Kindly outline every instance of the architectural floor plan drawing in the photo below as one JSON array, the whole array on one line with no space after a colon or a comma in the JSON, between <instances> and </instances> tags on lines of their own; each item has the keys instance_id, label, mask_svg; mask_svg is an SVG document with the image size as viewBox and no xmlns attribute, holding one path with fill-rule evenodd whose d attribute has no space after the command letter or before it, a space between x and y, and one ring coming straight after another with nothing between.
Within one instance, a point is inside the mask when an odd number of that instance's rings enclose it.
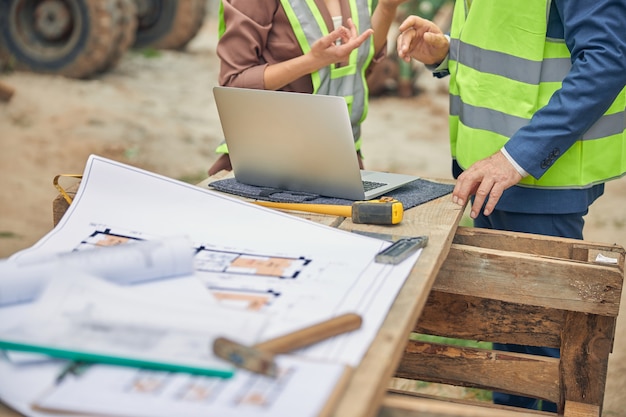
<instances>
[{"instance_id":1,"label":"architectural floor plan drawing","mask_svg":"<svg viewBox=\"0 0 626 417\"><path fill-rule=\"evenodd\" d=\"M238 275L264 276L287 279L295 278L310 261L304 257L290 257L237 252L214 249L200 245L195 248L195 268L198 272L217 273L226 273ZM150 237L128 231L119 231L106 227L95 230L79 243L74 250L81 250L97 248L115 246L135 241L150 239Z\"/></svg>"},{"instance_id":2,"label":"architectural floor plan drawing","mask_svg":"<svg viewBox=\"0 0 626 417\"><path fill-rule=\"evenodd\" d=\"M390 243L329 227L274 210L258 206L218 192L182 182L93 155L87 161L80 187L73 202L57 227L32 247L13 256L14 260L71 251L91 245L116 244L128 239L149 240L183 236L189 240L195 251L193 279L199 280L214 300L234 308L247 309L272 316L260 337L267 339L346 312L353 312L363 315L363 327L349 337L337 337L306 351L314 358L336 360L349 364L357 363L366 350L394 298L420 253L397 266L374 263L374 255Z\"/></svg>"},{"instance_id":3,"label":"architectural floor plan drawing","mask_svg":"<svg viewBox=\"0 0 626 417\"><path fill-rule=\"evenodd\" d=\"M228 318L252 314L260 320L241 320L240 326L263 325L245 332L257 343L347 312L359 314L364 321L360 329L328 340L283 357L289 371L284 376L290 382L265 381L239 371L232 380L215 381L178 374L164 376L137 374L136 370L94 365L82 378L70 378L42 398L44 385L52 384L62 365L48 364L28 368L0 359L0 398L23 413L37 417L50 415L41 410L47 407L80 412L131 416L188 415L206 416L209 406L210 414L223 416L310 415L302 412L302 394L311 391L297 384L302 379L308 386L320 377L319 389L318 406L329 393L346 366L357 366L368 349L398 292L419 256L420 250L398 266L374 263L375 255L391 243L337 229L246 202L239 199L93 155L87 162L80 187L73 202L57 226L32 247L13 256L9 261L17 263L82 250L107 251L97 246L121 246L136 240L163 242L183 238L192 253L191 274L141 282L123 289L153 305L185 309L187 299L218 321L219 327L229 328ZM0 307L0 327L16 325L21 314L30 315L28 305ZM139 392L157 394L159 407L151 408ZM107 378L127 381L126 385L102 391ZM80 401L97 409L77 410L76 398L90 398L94 401ZM289 414L259 413L265 407L278 407ZM172 330L183 321L165 318ZM30 406L37 398L43 408L36 412ZM177 258L162 259L176 268ZM112 314L118 318L123 314L114 310Z\"/></svg>"},{"instance_id":4,"label":"architectural floor plan drawing","mask_svg":"<svg viewBox=\"0 0 626 417\"><path fill-rule=\"evenodd\" d=\"M231 252L213 250L201 247L197 251L195 258L196 262L195 267L198 272L227 273L237 275L243 275L262 276L286 279L295 279L302 270L310 261L303 257L293 258L269 255Z\"/></svg>"},{"instance_id":5,"label":"architectural floor plan drawing","mask_svg":"<svg viewBox=\"0 0 626 417\"><path fill-rule=\"evenodd\" d=\"M212 245L190 242L193 247L195 276L202 281L208 291L218 302L235 308L258 311L263 311L274 308L283 293L292 300L286 305L300 304L301 300L296 298L300 292L299 288L315 285L321 275L327 274L331 266L315 262L305 256L290 256L269 254L261 252L224 250ZM134 231L125 230L109 225L98 224L82 239L71 251L82 251L116 246L153 239L155 237ZM315 298L309 287L307 301Z\"/></svg>"},{"instance_id":6,"label":"architectural floor plan drawing","mask_svg":"<svg viewBox=\"0 0 626 417\"><path fill-rule=\"evenodd\" d=\"M120 370L100 365L89 368L80 377L69 377L56 387L34 400L38 410L54 413L77 412L88 414L119 416L129 415L128 410L135 410L130 414L142 417L169 417L174 416L203 417L216 415L222 417L286 416L316 417L346 368L337 364L300 361L283 357L279 359L282 371L277 378L242 372L238 373L231 380L158 372L135 371L127 369Z\"/></svg>"}]
</instances>

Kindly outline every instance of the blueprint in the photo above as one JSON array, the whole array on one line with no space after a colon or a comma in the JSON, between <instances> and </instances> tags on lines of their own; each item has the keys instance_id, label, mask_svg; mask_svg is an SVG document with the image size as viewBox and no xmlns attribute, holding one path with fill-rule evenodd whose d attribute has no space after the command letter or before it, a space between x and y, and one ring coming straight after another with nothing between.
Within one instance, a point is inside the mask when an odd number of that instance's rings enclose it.
<instances>
[{"instance_id":1,"label":"blueprint","mask_svg":"<svg viewBox=\"0 0 626 417\"><path fill-rule=\"evenodd\" d=\"M57 226L32 247L14 255L8 261L22 264L74 251L138 240L164 240L183 236L191 245L194 252L192 273L174 278L139 283L125 290L169 304L178 300L190 299L214 307L217 315L229 310L262 315L262 328L251 331L238 321L233 322L254 342L259 342L347 312L357 313L364 319L361 329L303 349L293 355L308 361L320 361L341 366L356 367L369 347L397 294L422 250L397 266L374 263L375 254L391 243L336 229L294 216L255 205L248 202L93 155L87 161L80 187L73 202ZM29 408L63 365L46 363L34 368L32 364L27 368L9 360L0 364L0 399L32 415L47 415ZM27 304L0 307L0 330L15 323L32 310ZM263 415L247 407L248 412L239 415ZM330 379L331 386L338 379Z\"/></svg>"}]
</instances>

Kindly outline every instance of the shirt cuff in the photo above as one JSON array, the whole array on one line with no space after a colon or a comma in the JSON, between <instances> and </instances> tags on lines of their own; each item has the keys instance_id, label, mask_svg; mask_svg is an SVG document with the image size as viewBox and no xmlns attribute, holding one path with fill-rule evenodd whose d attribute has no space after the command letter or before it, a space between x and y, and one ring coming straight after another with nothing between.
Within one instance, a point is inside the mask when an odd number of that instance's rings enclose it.
<instances>
[{"instance_id":1,"label":"shirt cuff","mask_svg":"<svg viewBox=\"0 0 626 417\"><path fill-rule=\"evenodd\" d=\"M427 69L428 69L434 73L444 72L448 72L448 67L449 53L440 64L431 64L425 65ZM449 44L450 42L450 36L448 35L444 35L447 39Z\"/></svg>"},{"instance_id":2,"label":"shirt cuff","mask_svg":"<svg viewBox=\"0 0 626 417\"><path fill-rule=\"evenodd\" d=\"M504 147L500 149L500 151L513 166L520 175L524 178L528 176L529 175L512 157Z\"/></svg>"}]
</instances>

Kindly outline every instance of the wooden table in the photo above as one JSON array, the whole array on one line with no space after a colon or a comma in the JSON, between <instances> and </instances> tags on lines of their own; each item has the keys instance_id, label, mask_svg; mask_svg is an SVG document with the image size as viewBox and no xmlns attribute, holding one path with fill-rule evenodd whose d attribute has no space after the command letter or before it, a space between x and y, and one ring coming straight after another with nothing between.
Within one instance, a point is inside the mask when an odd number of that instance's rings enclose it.
<instances>
[{"instance_id":1,"label":"wooden table","mask_svg":"<svg viewBox=\"0 0 626 417\"><path fill-rule=\"evenodd\" d=\"M328 405L328 415L340 417L397 417L416 416L439 417L542 415L534 412L486 404L443 402L406 392L389 393L387 389L392 376L410 379L489 389L535 397L557 403L559 414L574 417L601 416L609 354L612 349L624 275L625 250L620 246L527 234L458 227L464 209L452 203L448 195L408 210L401 224L393 226L356 225L348 218L300 213L296 215L346 230L360 230L407 235L429 235L429 242L398 295L368 353L347 383L345 390ZM460 348L443 344L408 341L412 332L465 339L561 348L561 358L549 358L479 349ZM596 262L599 253L613 260L614 264ZM217 178L205 180L203 186Z\"/></svg>"},{"instance_id":2,"label":"wooden table","mask_svg":"<svg viewBox=\"0 0 626 417\"><path fill-rule=\"evenodd\" d=\"M452 203L448 195L406 211L402 223L392 226L353 224L349 218L303 213L297 215L331 226L347 230L359 230L406 235L429 235L429 242L399 293L380 330L361 363L349 376L327 405L324 416L349 417L402 417L537 416L532 412L513 412L486 403L472 405L423 397L411 392L388 392L391 377L448 383L531 395L556 402L560 413L569 416L599 416L601 412L608 359L611 350L624 273L624 248L575 240L457 227L465 209ZM409 334L417 332L465 339L561 347L562 359L546 358L410 341ZM599 264L594 261L598 253L614 258L616 265ZM57 199L53 208L56 222L63 209L63 200ZM12 411L0 409L0 417L16 416ZM222 177L218 176L202 182L199 187Z\"/></svg>"}]
</instances>

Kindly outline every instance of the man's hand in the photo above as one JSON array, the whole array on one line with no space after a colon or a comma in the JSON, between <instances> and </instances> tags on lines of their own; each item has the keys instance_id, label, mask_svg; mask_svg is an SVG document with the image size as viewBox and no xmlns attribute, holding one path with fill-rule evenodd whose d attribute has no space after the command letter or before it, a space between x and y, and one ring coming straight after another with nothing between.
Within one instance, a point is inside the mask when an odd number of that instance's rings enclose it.
<instances>
[{"instance_id":1,"label":"man's hand","mask_svg":"<svg viewBox=\"0 0 626 417\"><path fill-rule=\"evenodd\" d=\"M460 205L464 205L471 195L476 195L472 206L470 215L472 219L476 218L487 197L488 201L485 207L483 214L487 217L491 213L505 190L518 183L523 178L520 174L504 155L502 152L497 152L491 156L475 163L462 173L458 178L454 189L452 195L453 202Z\"/></svg>"},{"instance_id":2,"label":"man's hand","mask_svg":"<svg viewBox=\"0 0 626 417\"><path fill-rule=\"evenodd\" d=\"M432 22L417 16L410 16L399 26L400 34L397 41L397 51L400 58L408 62L413 58L422 62L428 65L441 63L445 58L449 51L449 44L448 40L438 26Z\"/></svg>"}]
</instances>

